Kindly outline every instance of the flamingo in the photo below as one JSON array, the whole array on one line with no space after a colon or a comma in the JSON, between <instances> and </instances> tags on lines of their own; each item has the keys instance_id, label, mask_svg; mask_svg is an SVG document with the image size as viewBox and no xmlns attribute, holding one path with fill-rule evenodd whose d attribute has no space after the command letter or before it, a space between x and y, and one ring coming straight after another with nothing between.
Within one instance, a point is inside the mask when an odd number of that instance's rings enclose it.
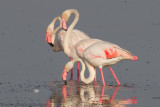
<instances>
[{"instance_id":1,"label":"flamingo","mask_svg":"<svg viewBox=\"0 0 160 107\"><path fill-rule=\"evenodd\" d=\"M58 51L62 51L62 50L58 42L57 42L56 46L55 44L54 41L55 43L55 38L56 34L61 28L61 23L60 24L56 29L54 29L54 25L57 20L59 20L61 22L61 19L60 17L55 17L51 23L48 27L46 31L46 42L52 47L53 51L58 52Z\"/></svg>"},{"instance_id":2,"label":"flamingo","mask_svg":"<svg viewBox=\"0 0 160 107\"><path fill-rule=\"evenodd\" d=\"M83 55L82 57L81 52L89 46L99 41L100 41L102 40L94 39L90 39L92 38L86 39L84 39L76 43L76 45L72 49L71 54L68 46L68 42L66 41L69 41L70 35L72 30L78 21L79 17L79 14L77 10L75 9L69 9L67 10L66 10L63 12L61 17L62 21L62 26L65 30L66 26L66 23L68 20L71 14L74 13L75 15L75 17L73 21L69 27L68 28L66 33L64 37L63 44L64 49L64 53L69 56L70 55L72 56L73 60L76 58L82 58L83 60ZM87 84L91 82L92 82L92 81L94 78L93 76L95 76L95 71L93 66L92 66L85 61L84 62L86 65L91 75L93 75L89 77L92 77L90 78L86 79L87 78L84 78L84 82ZM78 48L79 46L83 46L84 47L80 48L80 51ZM94 72L94 73L92 73L90 72ZM66 80L65 83L66 85Z\"/></svg>"},{"instance_id":3,"label":"flamingo","mask_svg":"<svg viewBox=\"0 0 160 107\"><path fill-rule=\"evenodd\" d=\"M67 84L66 77L67 79L67 74L73 67L75 62L79 61L81 63L82 67L82 69L80 75L81 79L84 83L88 84L93 81L93 78L95 74L95 72L93 72L93 67L99 67L101 74L103 85L104 87L105 85L105 83L103 75L102 67L105 66L109 66L110 69L118 85L120 85L120 83L113 70L110 66L117 63L118 62L122 60L130 60L135 61L139 58L137 56L133 56L131 53L126 50L125 50L114 44L108 42L102 41L100 41L96 43L87 48L83 54L83 59L89 67L92 67L89 70L89 75L88 79L85 79L84 74L85 71L85 67L84 63L81 58L76 58L66 64L62 73L62 79L63 79L65 84Z\"/></svg>"},{"instance_id":4,"label":"flamingo","mask_svg":"<svg viewBox=\"0 0 160 107\"><path fill-rule=\"evenodd\" d=\"M118 85L120 85L120 83L113 70L110 66L122 60L128 59L132 60L136 60L138 59L137 56L134 56L129 52L112 43L107 42L97 39L93 39L89 38L89 39L82 40L77 43L73 49L72 53L74 57L73 56L73 60L75 57L75 61L72 62L75 62L76 60L76 58L81 58L87 66L89 70L90 76L89 74L89 78L86 79L82 74L84 74L83 69L81 72L80 77L81 75L81 80L87 84L88 84L93 81L94 77L91 76L95 75L95 73L93 69L93 67L99 67L101 74L103 85L104 87L105 85L105 83L103 75L102 68L104 66L109 66L110 69ZM76 24L78 20L79 16L78 11L74 9L70 9L63 12L61 17L62 19L62 26L64 29L66 24L65 24L72 13L76 13L75 18L71 25L69 27L64 38L63 44L64 48L64 52L69 55L69 51L68 42L69 36L72 30ZM65 84L67 84L66 79L67 69L65 66L62 74L62 78L65 82ZM91 52L86 50L92 50ZM101 46L103 43L103 47ZM106 55L106 57L103 56ZM81 63L83 63L82 60ZM105 52L100 52L103 51ZM95 56L94 58L92 57ZM94 45L95 44L97 45Z\"/></svg>"},{"instance_id":5,"label":"flamingo","mask_svg":"<svg viewBox=\"0 0 160 107\"><path fill-rule=\"evenodd\" d=\"M101 42L98 42L94 44L89 47L83 52L83 56L86 61L90 64L95 67L99 67L101 74L103 85L104 87L105 85L105 83L102 70L102 67L105 66L109 67L110 70L116 81L119 86L120 84L120 83L113 70L111 67L111 65L113 65L119 62L119 61L126 60L130 60L135 61L139 58L138 57L133 55L128 51L124 49L119 47L118 45L104 41L99 41Z\"/></svg>"},{"instance_id":6,"label":"flamingo","mask_svg":"<svg viewBox=\"0 0 160 107\"><path fill-rule=\"evenodd\" d=\"M55 45L55 41L56 33L60 30L61 26L61 18L59 17L55 17L57 18L54 18L50 25L47 27L46 34L46 42L52 47L53 51L57 52L65 50L62 48L64 48L62 44L64 39L64 35L66 34L66 31L64 31L68 28L66 27L65 26L65 30L62 30L59 32L58 37L56 44ZM71 61L73 56L72 52L72 49L77 42L84 39L88 39L90 37L86 35L86 34L79 30L75 29L74 28L71 32L69 40L66 42L69 42L68 45L70 53L71 54L67 54L68 58L69 56ZM54 30L54 25L57 19L58 20L60 21L60 26L58 27ZM79 82L79 63L77 63L77 79ZM73 68L71 71L71 81L73 78Z\"/></svg>"},{"instance_id":7,"label":"flamingo","mask_svg":"<svg viewBox=\"0 0 160 107\"><path fill-rule=\"evenodd\" d=\"M81 63L82 67L80 74L81 81L82 81L87 84L91 83L93 81L95 74L94 69L91 65L86 62L84 65L84 63L81 58L77 58L73 59L72 61L70 61L67 63L66 64L64 67L64 69L62 73L62 78L66 86L67 82L66 80L67 78L67 74L73 67L75 62L77 62L77 61ZM89 72L89 77L86 79L84 76L85 68L85 64L87 65Z\"/></svg>"}]
</instances>

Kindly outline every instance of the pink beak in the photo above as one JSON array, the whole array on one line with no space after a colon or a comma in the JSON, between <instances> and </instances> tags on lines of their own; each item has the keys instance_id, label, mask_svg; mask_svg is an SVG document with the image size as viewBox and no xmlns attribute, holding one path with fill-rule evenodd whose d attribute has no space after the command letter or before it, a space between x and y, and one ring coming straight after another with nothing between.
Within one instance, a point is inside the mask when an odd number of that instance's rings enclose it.
<instances>
[{"instance_id":1,"label":"pink beak","mask_svg":"<svg viewBox=\"0 0 160 107\"><path fill-rule=\"evenodd\" d=\"M62 28L65 30L67 30L67 26L65 21L66 20L62 19Z\"/></svg>"},{"instance_id":2,"label":"pink beak","mask_svg":"<svg viewBox=\"0 0 160 107\"><path fill-rule=\"evenodd\" d=\"M62 73L62 79L65 80L66 80L67 76L67 72L65 68L64 69Z\"/></svg>"},{"instance_id":3,"label":"pink beak","mask_svg":"<svg viewBox=\"0 0 160 107\"><path fill-rule=\"evenodd\" d=\"M53 43L51 41L51 37L49 33L47 31L46 33L46 42L49 43Z\"/></svg>"},{"instance_id":4,"label":"pink beak","mask_svg":"<svg viewBox=\"0 0 160 107\"><path fill-rule=\"evenodd\" d=\"M66 86L67 82L67 80L66 82L67 76L67 72L65 68L64 69L62 73L62 79L65 83Z\"/></svg>"}]
</instances>

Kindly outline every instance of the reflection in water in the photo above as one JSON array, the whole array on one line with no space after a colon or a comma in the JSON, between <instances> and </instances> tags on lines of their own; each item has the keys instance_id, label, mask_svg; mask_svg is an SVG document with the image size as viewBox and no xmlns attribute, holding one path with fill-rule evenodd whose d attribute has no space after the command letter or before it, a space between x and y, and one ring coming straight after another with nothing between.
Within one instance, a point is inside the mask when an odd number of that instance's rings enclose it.
<instances>
[{"instance_id":1,"label":"reflection in water","mask_svg":"<svg viewBox=\"0 0 160 107\"><path fill-rule=\"evenodd\" d=\"M86 107L91 106L100 107L104 106L111 107L126 107L126 105L131 104L136 104L137 102L137 101L136 97L132 97L127 99L119 98L121 97L117 95L118 92L121 87L108 86L104 87L102 86L98 83L96 84L86 85L82 83L77 83L73 81L74 82L71 82L67 85L59 85L54 82L51 84L50 85L50 91L51 89L53 93L50 99L47 101L46 106L47 107L55 107L59 106L64 107ZM111 95L107 94L107 91L113 91Z\"/></svg>"}]
</instances>

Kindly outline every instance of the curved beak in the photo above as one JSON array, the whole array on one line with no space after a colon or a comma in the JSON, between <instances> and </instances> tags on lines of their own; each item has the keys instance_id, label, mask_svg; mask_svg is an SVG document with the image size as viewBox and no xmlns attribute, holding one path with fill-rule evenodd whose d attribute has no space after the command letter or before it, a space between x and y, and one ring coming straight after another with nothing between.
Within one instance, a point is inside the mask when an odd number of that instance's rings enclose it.
<instances>
[{"instance_id":1,"label":"curved beak","mask_svg":"<svg viewBox=\"0 0 160 107\"><path fill-rule=\"evenodd\" d=\"M62 19L62 28L66 31L67 31L67 27L66 23L64 19Z\"/></svg>"},{"instance_id":2,"label":"curved beak","mask_svg":"<svg viewBox=\"0 0 160 107\"><path fill-rule=\"evenodd\" d=\"M63 79L65 86L67 83L66 79L67 77L67 72L65 68L64 69L62 73L62 81Z\"/></svg>"},{"instance_id":3,"label":"curved beak","mask_svg":"<svg viewBox=\"0 0 160 107\"><path fill-rule=\"evenodd\" d=\"M52 45L51 36L47 31L46 34L46 42L52 47L54 47L54 45L53 43Z\"/></svg>"},{"instance_id":4,"label":"curved beak","mask_svg":"<svg viewBox=\"0 0 160 107\"><path fill-rule=\"evenodd\" d=\"M52 43L51 40L51 36L47 31L46 34L46 42L48 43Z\"/></svg>"},{"instance_id":5,"label":"curved beak","mask_svg":"<svg viewBox=\"0 0 160 107\"><path fill-rule=\"evenodd\" d=\"M50 43L47 43L52 47L54 47L54 44Z\"/></svg>"}]
</instances>

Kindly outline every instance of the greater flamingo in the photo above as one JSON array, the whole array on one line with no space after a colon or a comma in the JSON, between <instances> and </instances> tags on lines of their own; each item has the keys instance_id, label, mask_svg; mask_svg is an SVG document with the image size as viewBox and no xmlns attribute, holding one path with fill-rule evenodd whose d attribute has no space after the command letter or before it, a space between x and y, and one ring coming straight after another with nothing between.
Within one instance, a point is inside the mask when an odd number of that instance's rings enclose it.
<instances>
[{"instance_id":1,"label":"greater flamingo","mask_svg":"<svg viewBox=\"0 0 160 107\"><path fill-rule=\"evenodd\" d=\"M98 42L94 44L89 47L83 52L83 56L86 61L90 64L95 67L99 67L100 69L103 85L104 87L105 85L105 83L103 75L102 68L104 66L109 66L109 68L116 81L119 86L120 84L120 83L113 70L110 66L117 63L118 62L122 60L130 60L135 61L139 58L137 56L133 56L130 52L124 49L123 49L116 45L115 44L104 41L99 41L101 42Z\"/></svg>"},{"instance_id":2,"label":"greater flamingo","mask_svg":"<svg viewBox=\"0 0 160 107\"><path fill-rule=\"evenodd\" d=\"M64 67L64 69L62 73L62 78L66 86L67 82L66 80L67 78L67 74L73 67L75 62L77 62L77 61L81 63L82 67L80 74L81 81L82 81L87 84L91 83L94 79L95 74L94 67L89 64L86 62L85 63L85 64L84 63L81 58L77 58L73 59L73 60L68 62ZM86 79L84 76L85 69L85 65L86 63L87 68L88 66L89 73L89 77Z\"/></svg>"},{"instance_id":3,"label":"greater flamingo","mask_svg":"<svg viewBox=\"0 0 160 107\"><path fill-rule=\"evenodd\" d=\"M70 37L70 33L76 24L79 18L79 14L77 10L73 9L69 9L67 10L66 10L63 12L61 18L62 16L62 26L64 29L68 27L66 27L66 22L67 22L71 14L73 13L75 14L75 18L71 25L70 25L64 38L63 45L64 47L64 51L65 53L70 55L69 50L68 52L69 48L68 50L69 47L66 46L68 46L68 42L67 42ZM83 59L83 52L86 48L95 43L102 40L97 39L94 39L90 38L89 39L85 39L78 42L77 43L74 48L71 49L73 49L71 55L72 53L73 59L79 57ZM96 82L96 73L95 74L95 79L94 79ZM96 70L95 68L95 73L96 71ZM87 65L90 66L92 65Z\"/></svg>"},{"instance_id":4,"label":"greater flamingo","mask_svg":"<svg viewBox=\"0 0 160 107\"><path fill-rule=\"evenodd\" d=\"M99 67L100 69L101 74L102 78L103 84L105 87L105 83L102 70L102 66L109 66L118 62L125 59L137 60L137 57L132 55L131 53L125 50L114 44L107 42L102 41L97 39L86 39L78 42L73 49L72 53L74 57L72 58L79 58L79 57L83 59L83 60L87 66L89 70L93 70L93 67ZM64 29L66 24L65 24L68 20L68 19L72 13L78 14L75 17L75 19L69 27L64 38L63 44L64 48L64 52L67 54L69 54L69 51L68 42L69 36L72 30L77 22L79 17L78 17L79 15L77 11L78 10L72 9L68 10L66 10L66 11L62 13L62 17L63 23L62 21L62 26ZM99 43L101 44L105 43L106 46L104 47L112 46L119 50L114 51L116 50L114 49L107 49L106 47L105 55L106 55L110 56L108 58L107 56L105 60L109 63L102 63L100 62L105 62L101 60L101 56L97 55L94 59L96 60L88 61L90 60L89 56L85 56L88 53L86 52L84 56L84 54L85 51L89 49L88 48L95 44L96 44L97 48ZM93 78L92 75L91 77L90 75L88 79L84 81L83 80L81 80L87 84L91 82L92 82ZM120 85L120 83L117 78L111 67L109 67L114 77L117 82L118 85ZM89 71L91 75L96 74L92 71ZM97 50L93 48L92 48L89 50L93 49L95 53L97 52ZM95 63L97 60L102 61L95 64ZM129 57L130 55L130 58L125 56L128 54ZM63 72L64 75L66 75L66 72ZM105 48L103 47L99 48L101 49ZM65 80L66 80L67 79L65 78L62 79ZM66 77L64 76L62 75L62 77ZM66 81L65 81L65 85L66 83ZM102 57L104 58L104 56ZM119 52L121 53L118 53Z\"/></svg>"},{"instance_id":5,"label":"greater flamingo","mask_svg":"<svg viewBox=\"0 0 160 107\"><path fill-rule=\"evenodd\" d=\"M52 47L53 51L58 52L58 51L62 51L62 49L57 41L56 45L54 42L55 42L55 37L57 33L61 28L61 19L60 17L55 17L51 23L47 28L46 31L46 42ZM60 22L60 24L55 30L54 25L57 20L59 20Z\"/></svg>"},{"instance_id":6,"label":"greater flamingo","mask_svg":"<svg viewBox=\"0 0 160 107\"><path fill-rule=\"evenodd\" d=\"M137 56L134 56L129 52L125 50L114 44L108 42L102 41L100 41L96 43L87 48L83 53L83 59L90 69L89 70L89 75L88 79L85 79L84 74L85 70L85 66L83 62L80 58L76 58L66 64L62 73L62 78L64 81L66 85L67 83L66 79L67 77L67 72L73 68L75 62L79 61L81 63L82 67L82 69L80 75L81 79L84 83L88 84L93 81L93 80L95 73L94 71L93 73L93 67L99 67L100 69L103 85L104 87L105 85L105 83L103 75L102 68L104 66L109 66L110 69L118 85L120 85L120 83L118 79L110 66L117 63L118 62L122 60L126 60L128 59L134 61L138 59Z\"/></svg>"},{"instance_id":7,"label":"greater flamingo","mask_svg":"<svg viewBox=\"0 0 160 107\"><path fill-rule=\"evenodd\" d=\"M61 26L61 18L59 17L55 17L57 18L54 18L50 25L47 27L46 34L46 42L52 47L53 51L57 52L62 51L63 51L63 47L64 49L62 42L63 44L64 36L66 33L66 31L64 31L68 28L65 27L64 29L66 29L64 30L62 30L59 32L56 44L55 45L55 41L56 33L60 30ZM73 46L79 41L84 39L88 39L89 38L86 34L79 30L73 29L70 34L70 37L68 41L66 42L68 42L68 46L69 48L70 54L67 54L68 58L69 56L71 61L73 56L72 51L74 49L71 49L75 47ZM60 21L60 26L58 27L54 30L54 25L56 21L57 20L59 19ZM79 82L79 63L77 63L77 79ZM73 78L73 70L71 70L71 81Z\"/></svg>"},{"instance_id":8,"label":"greater flamingo","mask_svg":"<svg viewBox=\"0 0 160 107\"><path fill-rule=\"evenodd\" d=\"M71 55L73 59L81 57L83 60L83 56L80 54L84 52L81 51L84 50L89 46L99 41L100 41L102 40L94 39L85 39L78 42L76 44L74 47L74 49L73 47L71 53L68 46L69 37L70 39L70 34L72 30L78 21L79 17L79 14L77 10L73 9L68 9L70 10L66 10L63 12L61 18L62 16L62 27L65 28L66 23L68 20L71 14L73 13L75 14L75 18L70 26L69 26L67 31L64 37L63 44L64 49L64 53L69 56L70 55ZM95 74L94 67L89 64L85 61L84 61L87 66L90 73L91 75L92 73L90 72L94 72L93 76L94 75L95 77ZM86 79L86 83L85 81L83 81L87 84L93 81L91 80L94 80L94 77L90 76L91 78ZM82 48L79 49L79 47L81 47L82 45Z\"/></svg>"}]
</instances>

